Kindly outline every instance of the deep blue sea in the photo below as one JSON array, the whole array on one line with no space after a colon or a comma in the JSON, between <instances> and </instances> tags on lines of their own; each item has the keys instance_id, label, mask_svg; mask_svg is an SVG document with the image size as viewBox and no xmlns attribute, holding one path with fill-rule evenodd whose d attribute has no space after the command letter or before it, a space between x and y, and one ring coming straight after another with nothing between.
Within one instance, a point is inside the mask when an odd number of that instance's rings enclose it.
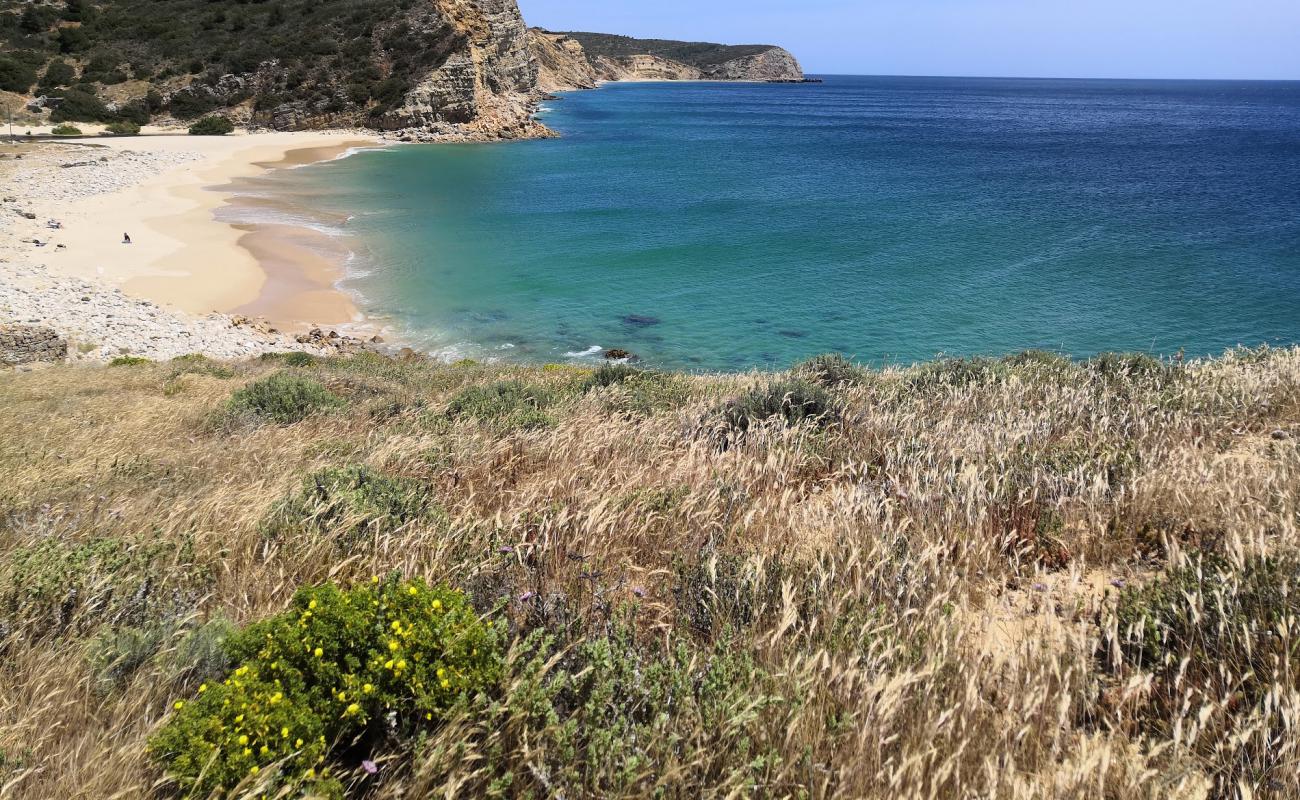
<instances>
[{"instance_id":1,"label":"deep blue sea","mask_svg":"<svg viewBox=\"0 0 1300 800\"><path fill-rule=\"evenodd\" d=\"M563 138L507 144L415 146L366 153L282 176L291 195L325 213L354 215L346 227L358 253L353 288L368 311L387 316L421 345L447 356L539 361L594 361L597 348L623 347L660 366L704 370L782 367L818 352L837 351L876 362L1049 348L1084 357L1106 349L1208 355L1235 345L1300 342L1300 83L827 77L824 84L618 84L549 102L542 118Z\"/></svg>"}]
</instances>

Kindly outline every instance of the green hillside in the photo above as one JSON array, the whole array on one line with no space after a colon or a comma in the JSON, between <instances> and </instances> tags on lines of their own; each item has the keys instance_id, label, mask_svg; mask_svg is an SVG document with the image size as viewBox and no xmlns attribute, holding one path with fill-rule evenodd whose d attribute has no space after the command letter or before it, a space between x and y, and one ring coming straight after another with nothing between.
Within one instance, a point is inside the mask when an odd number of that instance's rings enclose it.
<instances>
[{"instance_id":1,"label":"green hillside","mask_svg":"<svg viewBox=\"0 0 1300 800\"><path fill-rule=\"evenodd\" d=\"M775 45L733 45L653 39L638 39L619 35L585 32L562 32L562 34L578 41L591 58L603 56L615 58L649 54L686 64L703 70L740 58L756 55L774 49Z\"/></svg>"},{"instance_id":2,"label":"green hillside","mask_svg":"<svg viewBox=\"0 0 1300 800\"><path fill-rule=\"evenodd\" d=\"M34 3L21 0L0 0L0 88L20 93L37 92L69 97L57 118L78 121L111 121L125 116L138 122L165 110L185 120L218 108L252 100L257 111L267 112L285 103L297 103L305 117L358 112L377 117L401 102L415 75L441 62L455 39L431 11L434 5L413 0L249 0L229 3L206 0L119 0ZM154 89L153 97L111 112L100 99L106 88L140 80ZM222 82L223 74L247 79Z\"/></svg>"}]
</instances>

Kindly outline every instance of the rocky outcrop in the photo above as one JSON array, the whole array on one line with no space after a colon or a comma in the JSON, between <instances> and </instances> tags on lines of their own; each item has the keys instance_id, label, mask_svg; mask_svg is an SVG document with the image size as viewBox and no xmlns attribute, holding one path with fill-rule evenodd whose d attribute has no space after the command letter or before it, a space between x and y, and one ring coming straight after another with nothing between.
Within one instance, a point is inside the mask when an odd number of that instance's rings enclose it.
<instances>
[{"instance_id":1,"label":"rocky outcrop","mask_svg":"<svg viewBox=\"0 0 1300 800\"><path fill-rule=\"evenodd\" d=\"M445 136L524 138L547 134L546 129L531 119L538 76L537 63L529 44L529 33L515 0L436 0L439 18L433 27L453 43L445 59L419 81L398 108L382 117L380 127L388 130L411 129L424 133Z\"/></svg>"},{"instance_id":2,"label":"rocky outcrop","mask_svg":"<svg viewBox=\"0 0 1300 800\"><path fill-rule=\"evenodd\" d=\"M0 367L6 367L37 363L59 362L66 359L68 352L67 342L54 329L42 326L15 324L0 324Z\"/></svg>"},{"instance_id":3,"label":"rocky outcrop","mask_svg":"<svg viewBox=\"0 0 1300 800\"><path fill-rule=\"evenodd\" d=\"M804 73L796 58L784 48L775 47L764 52L727 61L713 68L704 70L704 78L716 80L781 82L804 79Z\"/></svg>"},{"instance_id":4,"label":"rocky outcrop","mask_svg":"<svg viewBox=\"0 0 1300 800\"><path fill-rule=\"evenodd\" d=\"M658 40L639 40L602 34L557 33L535 28L530 31L529 46L539 67L538 82L541 89L549 92L591 88L603 81L637 81L707 80L785 82L803 80L804 73L796 58L784 48L766 45L731 46Z\"/></svg>"},{"instance_id":5,"label":"rocky outcrop","mask_svg":"<svg viewBox=\"0 0 1300 800\"><path fill-rule=\"evenodd\" d=\"M595 68L588 60L580 42L562 34L555 34L533 27L529 32L529 48L537 62L538 72L537 85L542 92L556 92L596 88L600 80Z\"/></svg>"}]
</instances>

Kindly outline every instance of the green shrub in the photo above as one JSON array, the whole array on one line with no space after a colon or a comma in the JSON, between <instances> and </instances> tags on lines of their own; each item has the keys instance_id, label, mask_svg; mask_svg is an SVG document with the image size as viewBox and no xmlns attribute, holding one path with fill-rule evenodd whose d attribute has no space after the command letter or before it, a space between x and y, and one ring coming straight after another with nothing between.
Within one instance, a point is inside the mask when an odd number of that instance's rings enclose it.
<instances>
[{"instance_id":1,"label":"green shrub","mask_svg":"<svg viewBox=\"0 0 1300 800\"><path fill-rule=\"evenodd\" d=\"M467 387L452 398L447 413L451 419L468 418L491 423L503 429L533 429L553 425L555 420L543 411L556 400L554 392L546 387L531 385L516 381L501 381L492 384Z\"/></svg>"},{"instance_id":2,"label":"green shrub","mask_svg":"<svg viewBox=\"0 0 1300 800\"><path fill-rule=\"evenodd\" d=\"M115 121L115 116L94 93L92 87L82 86L62 92L62 102L52 111L51 118L52 122L108 122Z\"/></svg>"},{"instance_id":3,"label":"green shrub","mask_svg":"<svg viewBox=\"0 0 1300 800\"><path fill-rule=\"evenodd\" d=\"M283 364L286 366L299 368L315 366L319 360L311 354L299 351L289 351L291 352L269 353L265 353L261 356L261 360L266 361L275 361Z\"/></svg>"},{"instance_id":4,"label":"green shrub","mask_svg":"<svg viewBox=\"0 0 1300 800\"><path fill-rule=\"evenodd\" d=\"M0 630L33 640L71 630L81 632L105 623L111 626L141 626L188 609L201 595L209 577L206 570L196 566L191 541L174 542L130 541L118 538L99 538L79 544L51 538L36 546L16 548L0 561Z\"/></svg>"},{"instance_id":5,"label":"green shrub","mask_svg":"<svg viewBox=\"0 0 1300 800\"><path fill-rule=\"evenodd\" d=\"M224 647L237 667L222 681L202 685L191 699L175 703L176 712L150 741L149 750L183 792L191 796L255 789L332 796L343 794L334 757L347 754L349 768L379 742L408 739L439 724L447 708L493 687L502 673L502 635L492 622L482 622L461 593L445 588L430 588L421 581L376 581L347 591L331 585L298 590L289 610L232 636Z\"/></svg>"},{"instance_id":6,"label":"green shrub","mask_svg":"<svg viewBox=\"0 0 1300 800\"><path fill-rule=\"evenodd\" d=\"M1103 378L1111 381L1122 382L1134 379L1163 381L1173 376L1177 370L1176 366L1144 353L1116 353L1107 352L1098 355L1088 361L1087 365L1097 374Z\"/></svg>"},{"instance_id":7,"label":"green shrub","mask_svg":"<svg viewBox=\"0 0 1300 800\"><path fill-rule=\"evenodd\" d=\"M66 124L61 124L52 128L52 134L56 136L78 136L82 135L82 131L74 126Z\"/></svg>"},{"instance_id":8,"label":"green shrub","mask_svg":"<svg viewBox=\"0 0 1300 800\"><path fill-rule=\"evenodd\" d=\"M1161 738L1172 736L1177 726L1193 724L1200 730L1190 748L1203 763L1198 767L1214 781L1213 797L1232 797L1242 785L1270 786L1272 797L1294 797L1300 790L1300 775L1276 743L1290 736L1295 724L1277 698L1300 689L1300 558L1294 554L1245 558L1240 563L1224 556L1201 554L1140 587L1122 591L1104 649L1119 680L1149 679L1150 690L1130 713L1137 720L1143 734ZM1232 735L1249 718L1252 734Z\"/></svg>"},{"instance_id":9,"label":"green shrub","mask_svg":"<svg viewBox=\"0 0 1300 800\"><path fill-rule=\"evenodd\" d=\"M141 126L135 122L129 121L122 121L109 124L106 128L106 132L113 135L122 136L135 136L140 134Z\"/></svg>"},{"instance_id":10,"label":"green shrub","mask_svg":"<svg viewBox=\"0 0 1300 800\"><path fill-rule=\"evenodd\" d=\"M859 385L867 379L867 370L837 353L817 355L795 366L794 372L813 382L829 388L835 388L847 385Z\"/></svg>"},{"instance_id":11,"label":"green shrub","mask_svg":"<svg viewBox=\"0 0 1300 800\"><path fill-rule=\"evenodd\" d=\"M306 478L297 493L280 502L262 525L264 537L280 539L297 532L334 537L339 544L347 545L369 535L380 535L396 531L414 522L435 520L446 516L425 486L415 481L390 477L364 466L351 466L340 469L324 469Z\"/></svg>"},{"instance_id":12,"label":"green shrub","mask_svg":"<svg viewBox=\"0 0 1300 800\"><path fill-rule=\"evenodd\" d=\"M641 375L644 371L626 364L611 364L607 363L599 366L584 383L583 388L584 393L597 388L604 388L625 382L630 378Z\"/></svg>"},{"instance_id":13,"label":"green shrub","mask_svg":"<svg viewBox=\"0 0 1300 800\"><path fill-rule=\"evenodd\" d=\"M1074 366L1074 362L1066 355L1050 351L1035 349L1031 349L1007 356L1001 359L1002 363L1014 367L1020 367L1035 366L1053 369L1064 370Z\"/></svg>"},{"instance_id":14,"label":"green shrub","mask_svg":"<svg viewBox=\"0 0 1300 800\"><path fill-rule=\"evenodd\" d=\"M201 354L188 354L171 359L169 363L171 370L171 379L187 374L205 375L222 379L232 378L235 373L233 369Z\"/></svg>"},{"instance_id":15,"label":"green shrub","mask_svg":"<svg viewBox=\"0 0 1300 800\"><path fill-rule=\"evenodd\" d=\"M36 80L36 73L33 68L5 55L0 55L0 89L21 94L26 94Z\"/></svg>"},{"instance_id":16,"label":"green shrub","mask_svg":"<svg viewBox=\"0 0 1300 800\"><path fill-rule=\"evenodd\" d=\"M249 415L287 425L302 421L312 414L341 406L344 401L332 393L316 380L288 372L281 372L254 382L235 392L232 396L228 406L228 412L233 415Z\"/></svg>"},{"instance_id":17,"label":"green shrub","mask_svg":"<svg viewBox=\"0 0 1300 800\"><path fill-rule=\"evenodd\" d=\"M55 89L72 85L76 79L76 71L74 67L62 59L54 59L47 66L41 79L41 88Z\"/></svg>"},{"instance_id":18,"label":"green shrub","mask_svg":"<svg viewBox=\"0 0 1300 800\"><path fill-rule=\"evenodd\" d=\"M1006 366L989 358L950 358L927 363L913 369L905 385L913 391L925 391L940 388L962 388L974 385L984 385L1001 381L1006 373Z\"/></svg>"},{"instance_id":19,"label":"green shrub","mask_svg":"<svg viewBox=\"0 0 1300 800\"><path fill-rule=\"evenodd\" d=\"M139 366L152 363L149 359L136 356L123 355L116 357L109 362L110 367Z\"/></svg>"},{"instance_id":20,"label":"green shrub","mask_svg":"<svg viewBox=\"0 0 1300 800\"><path fill-rule=\"evenodd\" d=\"M189 127L188 131L190 135L216 136L229 134L234 131L234 126L227 118L217 115L210 115L200 120Z\"/></svg>"},{"instance_id":21,"label":"green shrub","mask_svg":"<svg viewBox=\"0 0 1300 800\"><path fill-rule=\"evenodd\" d=\"M724 405L720 410L724 431L744 434L753 424L775 418L781 418L788 427L807 421L813 422L822 427L839 420L839 410L830 393L822 386L799 379L788 379L753 389Z\"/></svg>"}]
</instances>

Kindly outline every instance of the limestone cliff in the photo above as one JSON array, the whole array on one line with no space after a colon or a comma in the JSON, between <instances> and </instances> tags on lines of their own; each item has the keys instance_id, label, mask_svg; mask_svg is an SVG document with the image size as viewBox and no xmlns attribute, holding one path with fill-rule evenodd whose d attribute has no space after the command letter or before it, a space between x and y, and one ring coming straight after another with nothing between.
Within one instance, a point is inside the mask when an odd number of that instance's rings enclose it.
<instances>
[{"instance_id":1,"label":"limestone cliff","mask_svg":"<svg viewBox=\"0 0 1300 800\"><path fill-rule=\"evenodd\" d=\"M529 45L539 65L538 85L544 92L590 88L603 81L656 80L798 81L803 79L804 73L796 58L783 48L771 45L749 45L733 46L665 40L643 40L605 34L583 33L557 33L535 28L530 30Z\"/></svg>"},{"instance_id":2,"label":"limestone cliff","mask_svg":"<svg viewBox=\"0 0 1300 800\"><path fill-rule=\"evenodd\" d=\"M406 95L401 106L381 117L380 127L387 129L414 129L428 135L513 138L543 135L546 129L530 119L537 85L537 64L529 46L529 34L515 0L435 0L434 7L438 16L448 24L451 40L455 43L445 59L422 78Z\"/></svg>"}]
</instances>

